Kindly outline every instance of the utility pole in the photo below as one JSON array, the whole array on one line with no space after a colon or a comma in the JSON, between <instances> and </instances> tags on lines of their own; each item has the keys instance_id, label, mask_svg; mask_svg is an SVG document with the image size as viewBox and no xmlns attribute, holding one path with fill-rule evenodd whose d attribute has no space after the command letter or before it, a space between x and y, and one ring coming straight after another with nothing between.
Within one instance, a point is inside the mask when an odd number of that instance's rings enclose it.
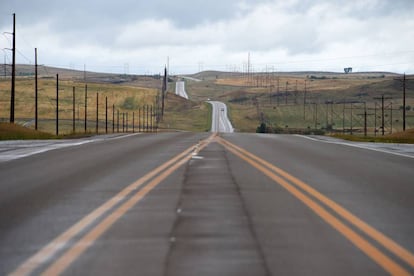
<instances>
[{"instance_id":1,"label":"utility pole","mask_svg":"<svg viewBox=\"0 0 414 276\"><path fill-rule=\"evenodd\" d=\"M165 67L164 71L164 75L162 87L162 97L161 116L162 120L164 115L165 101L165 95L167 88L167 68Z\"/></svg>"},{"instance_id":2,"label":"utility pole","mask_svg":"<svg viewBox=\"0 0 414 276\"><path fill-rule=\"evenodd\" d=\"M147 104L147 132L149 132L149 113L148 115L149 111L149 107Z\"/></svg>"},{"instance_id":3,"label":"utility pole","mask_svg":"<svg viewBox=\"0 0 414 276\"><path fill-rule=\"evenodd\" d=\"M364 102L364 135L366 138L367 134L367 113L366 102Z\"/></svg>"},{"instance_id":4,"label":"utility pole","mask_svg":"<svg viewBox=\"0 0 414 276\"><path fill-rule=\"evenodd\" d=\"M393 124L393 105L391 101L390 106L390 134L392 134Z\"/></svg>"},{"instance_id":5,"label":"utility pole","mask_svg":"<svg viewBox=\"0 0 414 276\"><path fill-rule=\"evenodd\" d=\"M56 74L56 136L60 135L59 134L59 92L59 76L60 75Z\"/></svg>"},{"instance_id":6,"label":"utility pole","mask_svg":"<svg viewBox=\"0 0 414 276\"><path fill-rule=\"evenodd\" d=\"M99 102L98 93L96 93L96 134L98 134L99 129L98 124L98 120L99 112L98 107L99 109Z\"/></svg>"},{"instance_id":7,"label":"utility pole","mask_svg":"<svg viewBox=\"0 0 414 276\"><path fill-rule=\"evenodd\" d=\"M351 112L350 121L351 126L350 127L350 134L353 135L353 103L351 103L351 110L350 108Z\"/></svg>"},{"instance_id":8,"label":"utility pole","mask_svg":"<svg viewBox=\"0 0 414 276\"><path fill-rule=\"evenodd\" d=\"M398 81L402 82L403 92L403 131L407 130L406 129L406 76L405 72L402 79L398 78L399 79L393 79Z\"/></svg>"},{"instance_id":9,"label":"utility pole","mask_svg":"<svg viewBox=\"0 0 414 276\"><path fill-rule=\"evenodd\" d=\"M404 72L403 83L403 131L407 130L406 129L406 76Z\"/></svg>"},{"instance_id":10,"label":"utility pole","mask_svg":"<svg viewBox=\"0 0 414 276\"><path fill-rule=\"evenodd\" d=\"M35 130L38 130L38 73L37 56L37 48L35 48Z\"/></svg>"},{"instance_id":11,"label":"utility pole","mask_svg":"<svg viewBox=\"0 0 414 276\"><path fill-rule=\"evenodd\" d=\"M382 119L381 123L382 122L381 126L382 130L382 136L384 136L385 129L384 116L384 95L382 95L381 100L382 105L381 108Z\"/></svg>"},{"instance_id":12,"label":"utility pole","mask_svg":"<svg viewBox=\"0 0 414 276\"><path fill-rule=\"evenodd\" d=\"M119 133L119 119L120 121L119 114L120 116L119 112L119 109L117 109L117 133Z\"/></svg>"},{"instance_id":13,"label":"utility pole","mask_svg":"<svg viewBox=\"0 0 414 276\"><path fill-rule=\"evenodd\" d=\"M362 114L358 114L359 116L363 116L364 118L364 135L366 138L368 130L367 121L367 117L372 115L376 115L374 114L368 114L367 111L368 110L367 107L366 102L364 102L364 113ZM376 128L376 122L375 124L375 130Z\"/></svg>"},{"instance_id":14,"label":"utility pole","mask_svg":"<svg viewBox=\"0 0 414 276\"><path fill-rule=\"evenodd\" d=\"M85 107L84 122L84 130L86 134L87 130L87 102L88 98L87 93L88 95L88 88L86 83L85 85Z\"/></svg>"},{"instance_id":15,"label":"utility pole","mask_svg":"<svg viewBox=\"0 0 414 276\"><path fill-rule=\"evenodd\" d=\"M73 106L72 107L73 110L72 111L73 115L72 113L73 116L72 121L73 129L73 133L75 133L75 86L73 86L72 97Z\"/></svg>"},{"instance_id":16,"label":"utility pole","mask_svg":"<svg viewBox=\"0 0 414 276\"><path fill-rule=\"evenodd\" d=\"M377 97L373 99L381 99L381 118L382 116L381 120L382 136L386 135L385 134L385 124L384 107L384 100L387 99L393 99L390 97L385 97L383 93L381 97Z\"/></svg>"},{"instance_id":17,"label":"utility pole","mask_svg":"<svg viewBox=\"0 0 414 276\"><path fill-rule=\"evenodd\" d=\"M122 131L124 134L125 130L125 114L123 111L122 116Z\"/></svg>"},{"instance_id":18,"label":"utility pole","mask_svg":"<svg viewBox=\"0 0 414 276\"><path fill-rule=\"evenodd\" d=\"M16 46L15 39L16 35L15 30L15 13L13 13L13 31L12 36L13 34L12 57L12 72L11 91L10 111L10 123L14 123L15 119L15 72L16 68L15 59Z\"/></svg>"},{"instance_id":19,"label":"utility pole","mask_svg":"<svg viewBox=\"0 0 414 276\"><path fill-rule=\"evenodd\" d=\"M342 122L343 130L343 134L345 134L345 116L346 104L344 100L343 105L343 111L342 116L343 114Z\"/></svg>"},{"instance_id":20,"label":"utility pole","mask_svg":"<svg viewBox=\"0 0 414 276\"><path fill-rule=\"evenodd\" d=\"M377 134L377 104L375 101L374 114L374 119L375 117L374 122L374 136L378 135Z\"/></svg>"},{"instance_id":21,"label":"utility pole","mask_svg":"<svg viewBox=\"0 0 414 276\"><path fill-rule=\"evenodd\" d=\"M151 105L150 108L150 118L151 132L153 132L153 105Z\"/></svg>"},{"instance_id":22,"label":"utility pole","mask_svg":"<svg viewBox=\"0 0 414 276\"><path fill-rule=\"evenodd\" d=\"M138 132L141 132L141 109L139 106L138 111Z\"/></svg>"},{"instance_id":23,"label":"utility pole","mask_svg":"<svg viewBox=\"0 0 414 276\"><path fill-rule=\"evenodd\" d=\"M112 108L112 133L115 133L115 107L113 103Z\"/></svg>"},{"instance_id":24,"label":"utility pole","mask_svg":"<svg viewBox=\"0 0 414 276\"><path fill-rule=\"evenodd\" d=\"M128 117L128 111L125 116L126 116L126 131L128 134L128 128L129 124Z\"/></svg>"},{"instance_id":25,"label":"utility pole","mask_svg":"<svg viewBox=\"0 0 414 276\"><path fill-rule=\"evenodd\" d=\"M108 100L106 96L105 99L105 133L108 133Z\"/></svg>"}]
</instances>

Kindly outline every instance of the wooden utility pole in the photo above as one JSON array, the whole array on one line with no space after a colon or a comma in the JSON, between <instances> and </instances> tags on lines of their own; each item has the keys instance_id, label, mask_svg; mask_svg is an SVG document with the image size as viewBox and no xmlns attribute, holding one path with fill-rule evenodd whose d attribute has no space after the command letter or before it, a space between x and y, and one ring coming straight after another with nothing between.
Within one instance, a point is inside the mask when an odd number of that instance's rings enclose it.
<instances>
[{"instance_id":1,"label":"wooden utility pole","mask_svg":"<svg viewBox=\"0 0 414 276\"><path fill-rule=\"evenodd\" d=\"M122 113L122 131L124 134L125 130L125 113Z\"/></svg>"},{"instance_id":2,"label":"wooden utility pole","mask_svg":"<svg viewBox=\"0 0 414 276\"><path fill-rule=\"evenodd\" d=\"M73 86L72 96L73 106L72 114L73 116L72 120L73 130L72 130L74 134L75 132L75 86Z\"/></svg>"},{"instance_id":3,"label":"wooden utility pole","mask_svg":"<svg viewBox=\"0 0 414 276\"><path fill-rule=\"evenodd\" d=\"M12 36L13 34L12 57L12 73L11 88L11 92L10 111L10 123L14 123L15 119L15 73L16 67L15 60L16 44L15 39L16 35L15 30L15 14L13 14L13 31Z\"/></svg>"},{"instance_id":4,"label":"wooden utility pole","mask_svg":"<svg viewBox=\"0 0 414 276\"><path fill-rule=\"evenodd\" d=\"M38 72L37 55L37 48L35 48L35 130L39 129L38 128Z\"/></svg>"},{"instance_id":5,"label":"wooden utility pole","mask_svg":"<svg viewBox=\"0 0 414 276\"><path fill-rule=\"evenodd\" d=\"M350 111L351 109L350 124L351 124L350 127L350 134L353 135L353 103L351 103L351 107Z\"/></svg>"},{"instance_id":6,"label":"wooden utility pole","mask_svg":"<svg viewBox=\"0 0 414 276\"><path fill-rule=\"evenodd\" d=\"M87 130L87 103L88 95L87 97L88 92L88 88L86 83L85 85L85 107L84 122L84 130L86 134Z\"/></svg>"},{"instance_id":7,"label":"wooden utility pole","mask_svg":"<svg viewBox=\"0 0 414 276\"><path fill-rule=\"evenodd\" d=\"M147 106L146 110L147 114L147 124L146 127L148 133L149 130L149 113L148 115L149 110L149 106L147 105L145 106Z\"/></svg>"},{"instance_id":8,"label":"wooden utility pole","mask_svg":"<svg viewBox=\"0 0 414 276\"><path fill-rule=\"evenodd\" d=\"M151 105L150 108L150 121L151 129L150 127L152 133L153 131L153 105Z\"/></svg>"},{"instance_id":9,"label":"wooden utility pole","mask_svg":"<svg viewBox=\"0 0 414 276\"><path fill-rule=\"evenodd\" d=\"M113 103L112 108L112 133L115 133L115 107Z\"/></svg>"},{"instance_id":10,"label":"wooden utility pole","mask_svg":"<svg viewBox=\"0 0 414 276\"><path fill-rule=\"evenodd\" d=\"M167 88L167 81L168 83L167 76L167 69L165 66L164 73L162 88L162 95L161 112L161 118L163 119L164 114L165 102L165 95Z\"/></svg>"},{"instance_id":11,"label":"wooden utility pole","mask_svg":"<svg viewBox=\"0 0 414 276\"><path fill-rule=\"evenodd\" d=\"M98 124L99 114L99 97L97 92L96 94L96 134L98 134L99 128Z\"/></svg>"},{"instance_id":12,"label":"wooden utility pole","mask_svg":"<svg viewBox=\"0 0 414 276\"><path fill-rule=\"evenodd\" d=\"M373 99L381 99L381 120L382 136L386 135L385 134L385 117L384 113L385 111L384 104L384 100L387 99L393 99L390 97L385 97L383 93L381 97L377 97Z\"/></svg>"},{"instance_id":13,"label":"wooden utility pole","mask_svg":"<svg viewBox=\"0 0 414 276\"><path fill-rule=\"evenodd\" d=\"M384 117L385 119L384 112L384 95L382 95L381 100L381 112L382 116L381 114L382 118L381 123L382 132L382 136L384 136L385 132L385 121Z\"/></svg>"},{"instance_id":14,"label":"wooden utility pole","mask_svg":"<svg viewBox=\"0 0 414 276\"><path fill-rule=\"evenodd\" d=\"M108 133L108 100L106 96L105 99L105 133Z\"/></svg>"},{"instance_id":15,"label":"wooden utility pole","mask_svg":"<svg viewBox=\"0 0 414 276\"><path fill-rule=\"evenodd\" d=\"M117 133L119 133L119 119L120 121L119 114L120 116L119 112L119 109L117 109Z\"/></svg>"},{"instance_id":16,"label":"wooden utility pole","mask_svg":"<svg viewBox=\"0 0 414 276\"><path fill-rule=\"evenodd\" d=\"M405 72L402 78L397 78L393 80L399 80L402 84L403 94L403 129L404 132L406 129L406 84L407 80L412 80L414 79L407 79L406 76L406 75Z\"/></svg>"},{"instance_id":17,"label":"wooden utility pole","mask_svg":"<svg viewBox=\"0 0 414 276\"><path fill-rule=\"evenodd\" d=\"M59 134L59 92L59 76L60 75L56 74L56 136L60 135Z\"/></svg>"},{"instance_id":18,"label":"wooden utility pole","mask_svg":"<svg viewBox=\"0 0 414 276\"><path fill-rule=\"evenodd\" d=\"M125 116L126 116L126 132L128 133L129 122L128 119L128 111Z\"/></svg>"},{"instance_id":19,"label":"wooden utility pole","mask_svg":"<svg viewBox=\"0 0 414 276\"><path fill-rule=\"evenodd\" d=\"M407 130L406 129L406 76L404 72L403 81L403 131Z\"/></svg>"},{"instance_id":20,"label":"wooden utility pole","mask_svg":"<svg viewBox=\"0 0 414 276\"><path fill-rule=\"evenodd\" d=\"M139 106L138 111L138 132L142 131L141 130L141 109Z\"/></svg>"}]
</instances>

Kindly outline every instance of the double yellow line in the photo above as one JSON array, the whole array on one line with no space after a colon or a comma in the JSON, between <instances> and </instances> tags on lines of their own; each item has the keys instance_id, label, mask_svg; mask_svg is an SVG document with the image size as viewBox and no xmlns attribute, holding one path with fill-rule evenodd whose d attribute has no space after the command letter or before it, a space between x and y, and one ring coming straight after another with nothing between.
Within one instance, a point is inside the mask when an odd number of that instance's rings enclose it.
<instances>
[{"instance_id":1,"label":"double yellow line","mask_svg":"<svg viewBox=\"0 0 414 276\"><path fill-rule=\"evenodd\" d=\"M106 202L83 218L41 249L17 268L9 275L29 275L56 256L61 255L58 259L52 262L41 275L58 275L65 271L69 266L73 262L118 220L147 194L161 182L189 160L211 142L215 136L215 133L208 138L195 145L190 147L178 155L145 175L125 188ZM98 223L94 227L75 242L75 237L79 235L94 223ZM130 196L133 192L137 192L131 196ZM62 254L65 249L66 251Z\"/></svg>"},{"instance_id":2,"label":"double yellow line","mask_svg":"<svg viewBox=\"0 0 414 276\"><path fill-rule=\"evenodd\" d=\"M344 208L305 183L270 163L235 145L217 136L217 141L235 155L242 159L257 169L284 188L313 211L327 223L334 228L385 270L392 275L410 275L409 272L382 252L365 238L340 221L336 216L340 217L353 225L367 236L381 245L410 266L414 268L414 255L409 251L385 235L363 221ZM324 205L330 209L330 213Z\"/></svg>"},{"instance_id":3,"label":"double yellow line","mask_svg":"<svg viewBox=\"0 0 414 276\"><path fill-rule=\"evenodd\" d=\"M395 275L410 275L410 273L370 242L367 237L375 241L408 265L414 268L414 255L391 239L354 215L344 208L305 183L270 163L235 145L213 134L198 144L187 149L175 157L145 175L125 188L106 202L83 218L52 241L19 266L11 275L29 275L54 259L48 267L46 267L42 275L57 275L62 273L86 250L129 210L162 181L184 164L205 147L214 140L222 145L231 152L257 169L284 188L313 211L390 274ZM339 217L348 222L365 235L363 236L339 220ZM93 227L89 232L85 229Z\"/></svg>"}]
</instances>

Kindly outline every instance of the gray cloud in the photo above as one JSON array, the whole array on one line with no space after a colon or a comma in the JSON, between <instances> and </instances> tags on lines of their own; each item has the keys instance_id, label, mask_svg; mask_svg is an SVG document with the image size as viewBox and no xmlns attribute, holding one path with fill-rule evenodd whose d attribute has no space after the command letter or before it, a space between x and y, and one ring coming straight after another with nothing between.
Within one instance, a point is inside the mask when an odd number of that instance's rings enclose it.
<instances>
[{"instance_id":1,"label":"gray cloud","mask_svg":"<svg viewBox=\"0 0 414 276\"><path fill-rule=\"evenodd\" d=\"M136 62L141 67L153 67L165 63L166 56L172 56L177 65L193 63L195 68L199 62L225 67L229 64L242 64L248 52L252 53L253 63L296 64L298 68L315 65L306 60L336 60L348 57L343 63L358 63L363 69L380 65L383 70L414 70L414 36L413 1L407 0L386 1L376 0L332 0L328 1L316 0L233 0L219 1L183 0L171 1L159 0L145 1L127 0L117 1L93 0L89 1L5 0L0 3L0 32L11 31L11 14L16 11L20 52L30 56L34 45L45 53L44 60L50 64L83 64L110 65ZM326 69L341 68L342 64L321 63ZM3 37L0 41L1 47L5 49L9 41ZM355 55L368 58L352 59ZM386 64L398 64L387 68Z\"/></svg>"}]
</instances>

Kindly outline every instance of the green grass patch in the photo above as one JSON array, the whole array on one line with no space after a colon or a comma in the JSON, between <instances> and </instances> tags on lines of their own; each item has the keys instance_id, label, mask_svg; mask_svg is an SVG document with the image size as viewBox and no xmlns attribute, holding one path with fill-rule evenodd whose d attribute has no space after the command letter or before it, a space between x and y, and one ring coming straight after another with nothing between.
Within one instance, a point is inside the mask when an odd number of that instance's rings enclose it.
<instances>
[{"instance_id":1,"label":"green grass patch","mask_svg":"<svg viewBox=\"0 0 414 276\"><path fill-rule=\"evenodd\" d=\"M202 103L190 101L175 95L176 94L169 94L166 99L164 117L160 125L160 130L182 130L187 131L202 132L209 131L211 127L211 108L209 104L202 102Z\"/></svg>"},{"instance_id":2,"label":"green grass patch","mask_svg":"<svg viewBox=\"0 0 414 276\"><path fill-rule=\"evenodd\" d=\"M20 126L15 124L5 123L0 123L0 140L26 140L49 139L54 139L57 137L55 136L44 132L38 131Z\"/></svg>"}]
</instances>

